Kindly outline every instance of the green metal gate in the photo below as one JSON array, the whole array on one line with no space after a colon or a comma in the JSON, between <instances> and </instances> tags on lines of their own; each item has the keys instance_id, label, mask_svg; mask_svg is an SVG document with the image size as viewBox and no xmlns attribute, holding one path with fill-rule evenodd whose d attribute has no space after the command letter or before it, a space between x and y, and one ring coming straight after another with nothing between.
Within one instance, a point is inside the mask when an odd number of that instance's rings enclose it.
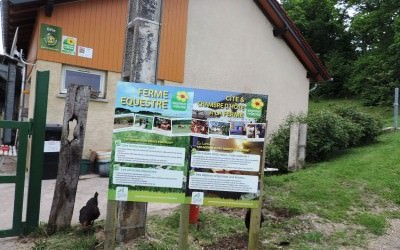
<instances>
[{"instance_id":1,"label":"green metal gate","mask_svg":"<svg viewBox=\"0 0 400 250\"><path fill-rule=\"evenodd\" d=\"M0 176L0 185L5 184L15 184L14 203L12 222L12 227L8 229L0 230L0 238L3 237L15 236L32 232L38 226L39 221L41 185L43 162L43 154L46 119L48 90L49 80L49 71L37 72L35 107L33 120L28 122L6 121L0 121L0 128L12 129L17 130L18 136L18 152L15 175L6 175ZM23 216L24 194L26 162L28 151L28 138L31 137L31 143L29 181L29 185L27 190L26 215L26 221L23 221Z\"/></svg>"},{"instance_id":2,"label":"green metal gate","mask_svg":"<svg viewBox=\"0 0 400 250\"><path fill-rule=\"evenodd\" d=\"M15 183L14 208L13 218L12 223L12 228L7 230L0 231L0 237L11 236L21 234L24 227L22 220L23 197L25 177L26 156L27 150L27 144L29 132L31 126L30 122L1 121L0 121L0 128L18 129L19 136L18 153L19 151L17 162L16 171L16 175L4 176L0 176L0 184L7 183Z\"/></svg>"}]
</instances>

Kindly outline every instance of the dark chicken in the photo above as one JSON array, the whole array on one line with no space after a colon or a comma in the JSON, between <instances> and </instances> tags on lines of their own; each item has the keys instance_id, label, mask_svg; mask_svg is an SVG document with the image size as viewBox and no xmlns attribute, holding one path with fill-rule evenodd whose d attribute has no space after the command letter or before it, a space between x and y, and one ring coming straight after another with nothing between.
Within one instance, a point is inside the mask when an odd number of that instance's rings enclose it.
<instances>
[{"instance_id":1,"label":"dark chicken","mask_svg":"<svg viewBox=\"0 0 400 250\"><path fill-rule=\"evenodd\" d=\"M247 211L245 217L245 224L248 231L249 231L250 225L251 209L247 209ZM264 217L262 213L261 214L260 222L260 226L261 228L263 221L264 223Z\"/></svg>"},{"instance_id":2,"label":"dark chicken","mask_svg":"<svg viewBox=\"0 0 400 250\"><path fill-rule=\"evenodd\" d=\"M90 198L87 202L85 206L80 209L79 221L83 228L86 228L93 225L95 219L96 219L100 216L100 212L98 206L98 194L99 193L95 192L94 197Z\"/></svg>"}]
</instances>

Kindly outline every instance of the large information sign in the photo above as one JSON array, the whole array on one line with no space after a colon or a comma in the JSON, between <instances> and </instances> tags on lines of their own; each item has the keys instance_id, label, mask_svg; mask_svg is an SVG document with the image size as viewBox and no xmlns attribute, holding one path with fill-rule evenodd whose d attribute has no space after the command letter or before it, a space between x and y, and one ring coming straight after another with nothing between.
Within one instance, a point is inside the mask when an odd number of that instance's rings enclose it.
<instances>
[{"instance_id":1,"label":"large information sign","mask_svg":"<svg viewBox=\"0 0 400 250\"><path fill-rule=\"evenodd\" d=\"M118 86L114 122L112 163L109 193L109 198L113 200L152 202L183 203L206 205L254 208L258 206L260 173L263 169L262 163L264 140L266 129L267 96L261 95L155 85L123 82L119 82Z\"/></svg>"}]
</instances>

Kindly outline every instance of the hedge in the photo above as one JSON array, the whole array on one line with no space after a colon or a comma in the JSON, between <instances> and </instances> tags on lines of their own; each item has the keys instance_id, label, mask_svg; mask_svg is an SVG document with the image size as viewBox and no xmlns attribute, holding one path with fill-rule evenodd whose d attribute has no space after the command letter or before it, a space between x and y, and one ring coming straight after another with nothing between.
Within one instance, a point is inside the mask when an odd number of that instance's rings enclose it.
<instances>
[{"instance_id":1,"label":"hedge","mask_svg":"<svg viewBox=\"0 0 400 250\"><path fill-rule=\"evenodd\" d=\"M289 116L276 132L270 136L266 152L266 162L272 166L286 172L289 147L290 125L294 122L298 122L307 123L308 127L307 134L306 162L320 162L337 153L345 149L374 142L381 131L381 123L376 119L370 115L362 112L353 107L342 107L331 111L326 110L315 112L311 112L307 117L303 116Z\"/></svg>"}]
</instances>

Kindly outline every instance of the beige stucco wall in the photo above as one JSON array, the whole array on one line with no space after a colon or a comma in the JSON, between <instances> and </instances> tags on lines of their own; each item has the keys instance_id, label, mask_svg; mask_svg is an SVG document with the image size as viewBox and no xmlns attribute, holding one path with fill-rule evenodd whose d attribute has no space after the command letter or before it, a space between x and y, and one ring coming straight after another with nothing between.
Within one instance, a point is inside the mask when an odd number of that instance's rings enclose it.
<instances>
[{"instance_id":1,"label":"beige stucco wall","mask_svg":"<svg viewBox=\"0 0 400 250\"><path fill-rule=\"evenodd\" d=\"M88 158L91 150L111 150L112 140L113 121L115 100L115 89L117 81L120 79L120 73L111 72L107 72L106 77L106 99L103 101L90 101L89 106L85 138L84 147L83 158ZM36 83L36 72L49 70L50 72L49 88L47 114L47 123L52 124L62 124L65 104L65 96L60 95L60 88L62 68L63 64L38 60L32 73L31 83ZM29 109L29 117L33 117L33 108L35 92L35 84L31 84L31 92L29 102L32 104Z\"/></svg>"},{"instance_id":2,"label":"beige stucco wall","mask_svg":"<svg viewBox=\"0 0 400 250\"><path fill-rule=\"evenodd\" d=\"M249 0L189 0L187 43L185 67L184 86L264 94L269 94L268 116L269 124L268 134L280 124L290 113L306 113L308 108L308 98L309 82L306 76L306 70L283 40L279 38L275 38L272 33L273 27L253 1Z\"/></svg>"}]
</instances>

